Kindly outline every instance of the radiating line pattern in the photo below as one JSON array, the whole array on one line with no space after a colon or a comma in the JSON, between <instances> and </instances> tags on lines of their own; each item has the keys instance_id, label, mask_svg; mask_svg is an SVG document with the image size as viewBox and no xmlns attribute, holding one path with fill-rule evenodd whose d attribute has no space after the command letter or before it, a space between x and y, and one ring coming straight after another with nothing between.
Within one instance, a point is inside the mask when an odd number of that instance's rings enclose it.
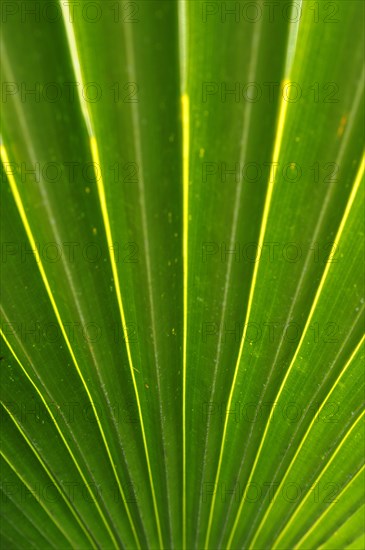
<instances>
[{"instance_id":1,"label":"radiating line pattern","mask_svg":"<svg viewBox=\"0 0 365 550\"><path fill-rule=\"evenodd\" d=\"M348 369L361 348L365 338L365 336L363 336L338 376L331 387L325 398L322 402L315 415L311 421L304 435L298 445L296 451L287 468L285 473L276 490L276 494L279 494L281 488L284 484L290 472L290 470L301 450L310 433L312 428L337 386ZM258 537L272 508L275 502L275 495L274 495L260 523L256 528L255 535L250 544L254 549L257 538Z\"/></svg>"},{"instance_id":2,"label":"radiating line pattern","mask_svg":"<svg viewBox=\"0 0 365 550\"><path fill-rule=\"evenodd\" d=\"M88 548L150 548L188 550L190 542L207 550L242 547L259 550L260 545L281 548L291 536L297 550L318 539L322 548L336 540L337 533L329 533L331 515L341 514L339 532L349 546L363 543L357 492L365 468L351 448L359 441L365 413L361 393L365 380L360 366L364 351L364 267L361 263L365 156L361 146L364 78L360 52L364 37L357 0L324 4L290 0L283 11L271 11L263 0L232 3L153 0L86 6L69 5L59 0L60 20L49 22L45 11L34 22L34 36L55 36L60 58L59 79L72 74L76 80L75 97L80 117L69 140L77 153L84 148L93 166L95 194L86 186L85 197L91 194L96 219L62 178L65 196L76 204L58 204L44 175L29 184L22 176L23 153L35 166L40 142L35 120L43 125L41 99L50 84L40 84L40 101L23 100L22 83L15 82L23 67L16 33L7 32L4 49L5 95L4 141L1 146L3 204L14 207L14 227L24 234L35 254L34 261L8 265L4 255L16 256L23 243L3 243L2 254L5 305L1 307L2 379L5 390L1 400L7 432L15 436L0 452L7 475L34 494L33 479L46 479L54 486L64 518L45 498L36 499L33 511L7 492L8 480L4 474L4 520L0 534L5 545L20 549L30 531L29 548L55 548L57 536L72 549L85 539ZM231 251L236 248L244 218L257 228L259 251L273 238L275 226L282 226L288 235L303 233L310 242L299 266L282 259L266 268L263 254L255 259L245 289L234 288L243 324L239 329L232 364L225 364L226 339L210 340L211 368L201 373L203 362L194 356L192 327L218 313L222 327L230 317L230 294L236 278L236 255L229 255L219 285L205 274L199 252L207 234L219 241L224 234ZM43 227L49 239L88 234L64 231L62 224L103 232L107 253L103 263L88 266L96 285L96 272L103 269L112 298L100 295L103 330L116 318L124 339L77 341L70 336L64 302L71 299L78 322L85 326L89 304L95 304L95 287L84 285L82 269L71 269L66 261L50 266L36 243ZM222 152L220 158L209 158L200 140L217 112L226 125L227 134L239 144L239 167L251 162L252 144L263 142L270 155L269 177L256 183L263 186L259 217L243 203L246 183L242 174L227 195L218 187L232 185L225 177L210 186L232 218L216 217L210 207L199 220L200 192L211 182L195 180L198 166L222 167L231 145L224 134L207 136ZM235 104L242 102L242 84L265 88L265 65L277 36L286 36L277 85L278 101L271 109L277 115L270 139L253 124L256 102L245 101L237 131L230 133ZM287 286L291 294L283 300L284 327L299 319L302 324L298 340L288 342L283 332L275 346L269 341L270 356L263 372L248 373L250 364L259 365L257 349L248 338L250 322L276 311L262 301L263 289L272 288L272 303ZM88 64L112 69L124 58L126 82L108 83L98 101L111 101L107 94L118 84L124 90L142 80L145 85L137 102L114 101L118 125L110 127L113 142L100 129L104 111L86 97ZM7 331L17 313L25 298L38 303L35 310L51 316L61 338L47 347L38 342L39 356L18 325L11 337ZM56 363L66 399L68 378L78 382L90 405L92 421L82 439L69 421L52 385L52 353L61 359ZM261 423L240 424L232 410L243 394L260 411L268 394L273 394L275 406L293 398L306 405L299 423L274 420L274 406ZM129 144L138 166L138 179L115 185L108 164L114 157L109 143ZM163 292L181 300L181 331L165 326L159 307L163 300L156 279L180 282ZM166 63L156 29L166 17L165 31L177 53L174 88L161 85L160 63ZM14 398L42 405L50 431L35 430L21 413L14 414L7 400L15 388ZM134 238L133 215L138 221L139 251L144 258L134 272L120 262L114 242ZM86 490L81 505L65 493L65 473L51 457L59 450ZM311 484L320 485L335 468L341 487L335 501L310 503ZM180 196L174 257L166 253L158 230ZM133 420L122 410L123 421L117 420L116 405L110 401L111 372L122 391L131 383ZM295 504L279 499L287 482L294 478L303 459L309 473L305 490ZM347 397L339 425L317 431L318 420L336 394ZM292 153L311 162L299 184L288 179L276 167ZM175 162L180 172L169 183L171 194L151 204L160 189L153 169ZM276 488L252 505L245 491L269 471ZM137 352L124 332L134 311L150 340L138 342ZM323 235L336 244L335 262L326 248L325 260L311 266L312 252ZM49 113L43 132L49 136L50 163L70 147L51 132ZM297 104L282 94L295 74L303 77L302 88L309 83ZM150 123L143 102L162 116L156 134L161 151L150 140ZM203 82L196 61L208 63L214 43L217 68L206 70L210 82ZM235 40L250 25L250 51L234 52ZM341 324L338 339L332 340L321 332L336 316ZM102 447L103 464L96 471L87 442ZM39 51L29 59L47 75L47 51ZM182 355L164 363L172 333ZM324 157L319 164L321 178L308 184L316 152ZM70 131L72 127L64 107L49 112ZM201 418L199 396L209 399L212 416ZM38 282L39 293L18 292L29 280ZM162 146L176 142L177 158L173 162ZM323 176L329 166L340 169L341 180ZM176 133L167 133L162 114L175 121ZM321 336L312 344L309 339L318 316ZM120 213L122 224L116 223L113 201L126 207ZM205 429L196 457L189 447ZM318 459L315 437L322 432L322 461ZM140 478L147 487L137 487L136 464L144 466ZM172 417L177 421L174 441L167 435ZM271 458L264 452L278 433L278 440ZM192 492L189 473L199 472L197 487ZM98 357L118 357L114 365L102 364ZM193 297L207 301L197 315ZM310 82L312 66L317 79L321 67L323 82ZM229 479L239 486L238 496L225 485ZM168 387L171 393L171 412L163 399ZM322 376L315 379L311 351ZM31 457L34 477L29 475L25 456ZM308 104L314 96L325 114ZM192 398L190 380L201 381ZM100 38L114 45L115 51L106 51ZM234 81L242 58L242 82ZM221 424L214 424L213 414L220 408ZM205 485L212 488L210 501L205 500ZM304 309L299 310L305 291L309 297ZM165 379L176 379L176 388L169 387ZM203 90L209 90L211 103L203 99ZM221 394L228 398L225 404L215 403ZM155 66L143 65L143 59L154 59ZM177 100L176 112L165 110ZM217 386L225 377L225 393ZM46 433L54 433L54 440L45 441ZM125 480L132 480L131 498ZM12 457L9 450L17 446L19 453ZM14 509L25 522L16 522ZM192 522L187 510L197 511ZM82 187L85 176L73 183ZM308 381L299 388L295 379ZM19 12L22 25L28 16ZM114 353L101 353L109 345ZM42 529L46 515L49 529ZM154 388L145 373L152 374ZM115 484L116 494L107 493ZM19 57L19 68L12 62Z\"/></svg>"},{"instance_id":3,"label":"radiating line pattern","mask_svg":"<svg viewBox=\"0 0 365 550\"><path fill-rule=\"evenodd\" d=\"M101 208L104 221L106 234L110 252L110 258L116 290L118 305L120 310L121 322L122 327L126 326L126 321L116 261L110 222L109 217L103 179L101 177L97 180ZM141 406L129 342L126 338L126 347L135 394L140 422L148 472L151 486L154 511L156 519L157 529L160 547L163 546L161 527L159 514L151 468L150 459ZM83 82L81 67L74 34L71 22L70 24L71 16L69 6L62 5L65 24L75 71L81 83ZM90 146L93 160L97 166L101 166L98 145L94 133L91 115L89 112L86 101L80 93L79 96L86 122L87 127L90 134ZM134 108L134 126L136 134L138 157L140 168L142 159L139 149L138 128L138 113ZM145 246L148 247L147 233L147 226L143 195L143 188L141 194L141 206L143 213L143 218L145 241ZM136 541L138 541L138 536L134 526L133 522L128 506L126 508L128 517L131 524ZM121 492L124 501L126 501L122 487ZM134 66L133 58L130 63ZM158 369L158 360L155 367ZM149 253L147 252L147 258L149 258ZM151 291L149 295L152 300ZM131 48L129 54L131 55Z\"/></svg>"},{"instance_id":4,"label":"radiating line pattern","mask_svg":"<svg viewBox=\"0 0 365 550\"><path fill-rule=\"evenodd\" d=\"M315 529L318 524L323 521L323 520L335 505L338 500L346 493L351 486L351 484L364 472L365 466L364 464L358 471L351 479L343 488L337 497L337 500L332 502L325 510L315 521L310 528L296 544L295 549L300 548L300 546L304 544L305 541Z\"/></svg>"},{"instance_id":5,"label":"radiating line pattern","mask_svg":"<svg viewBox=\"0 0 365 550\"><path fill-rule=\"evenodd\" d=\"M339 445L338 445L323 469L320 473L316 480L318 484L320 480L335 459L337 455L345 444L347 439L348 439L354 430L364 417L365 411L363 411L356 419L351 425L345 434L341 441ZM296 509L277 539L274 542L273 548L277 547L287 531L290 527L294 519L299 513L305 503L308 499L311 494L307 493Z\"/></svg>"},{"instance_id":6,"label":"radiating line pattern","mask_svg":"<svg viewBox=\"0 0 365 550\"><path fill-rule=\"evenodd\" d=\"M250 316L258 270L259 262L256 262L252 278L245 323L240 345L236 366L227 405L227 410L230 410L235 388L239 368L248 326L248 320ZM283 134L288 103L282 100L280 105L275 142L273 151L272 164L275 165L278 161ZM258 244L258 248L261 249L263 245L265 234L269 213L275 178L270 178L267 190L260 231ZM229 417L226 415L222 437L222 445L220 450L215 485L218 482L220 474L225 446L225 440L228 424ZM210 535L213 518L216 495L216 492L213 496L209 517L205 545L205 547L209 547Z\"/></svg>"},{"instance_id":7,"label":"radiating line pattern","mask_svg":"<svg viewBox=\"0 0 365 550\"><path fill-rule=\"evenodd\" d=\"M132 526L133 531L137 541L138 537L131 517L122 485L115 467L100 419L91 394L83 374L79 366L57 306L42 262L38 257L38 266L41 276L43 282L66 344L77 372L82 382L94 412L101 435L121 494L124 502L126 503L126 508L127 514ZM14 176L9 175L9 182L13 195L29 241L33 250L37 250L36 242L31 229ZM4 144L1 147L1 157L5 165L10 163ZM110 534L116 547L118 546L113 533L111 531Z\"/></svg>"},{"instance_id":8,"label":"radiating line pattern","mask_svg":"<svg viewBox=\"0 0 365 550\"><path fill-rule=\"evenodd\" d=\"M240 153L239 166L243 165L246 159L249 136L251 126L252 104L248 102L244 109L242 125L243 123L242 137L240 145ZM229 244L229 249L233 249L237 238L238 221L241 208L242 208L242 194L243 182L240 180L235 191L233 216ZM248 81L254 81L257 69L258 59L262 29L262 22L258 27L255 33L252 32L250 61L250 65L248 71ZM221 322L224 324L227 307L228 290L231 283L231 275L233 258L231 255L228 260L223 297L221 315ZM214 361L214 368L211 395L211 402L215 401L217 377L218 370L220 365L222 344L220 339L217 345L216 357ZM210 417L208 417L206 431L202 472L201 494L203 491L203 483L208 450L207 441L210 429ZM198 514L197 525L200 525L201 502L200 500Z\"/></svg>"},{"instance_id":9,"label":"radiating line pattern","mask_svg":"<svg viewBox=\"0 0 365 550\"><path fill-rule=\"evenodd\" d=\"M110 535L111 539L114 543L114 538L107 520L99 504L95 498L90 485L87 480L76 458L69 445L65 436L60 427L58 422L48 404L46 398L47 396L45 390L41 388L37 385L24 367L11 346L3 332L0 332L2 338L6 344L15 360L18 364L25 377L32 385L39 396L60 436L60 437L77 469L90 495L91 501L95 504L102 521ZM41 382L39 375L37 375L38 380Z\"/></svg>"},{"instance_id":10,"label":"radiating line pattern","mask_svg":"<svg viewBox=\"0 0 365 550\"><path fill-rule=\"evenodd\" d=\"M77 512L73 507L67 498L62 489L53 475L36 449L14 417L4 403L2 405L4 408L19 432L33 452L42 466L46 472L48 476L57 489L62 498L68 507L83 531L92 547L95 549L96 547L94 542L90 535L90 534L83 522L80 518Z\"/></svg>"},{"instance_id":11,"label":"radiating line pattern","mask_svg":"<svg viewBox=\"0 0 365 550\"><path fill-rule=\"evenodd\" d=\"M316 294L308 316L299 342L292 359L286 371L285 375L275 398L275 402L279 401L288 378L291 372L306 336L307 332L309 326L324 287L329 271L331 267L331 263L327 263L324 271ZM351 193L342 219L336 235L335 242L339 243L357 193L363 178L365 157L361 161ZM271 413L262 436L260 444L248 479L247 484L249 486L256 468L265 440L269 428L272 416ZM244 504L244 500L242 500L228 542L228 546L231 545L239 520Z\"/></svg>"},{"instance_id":12,"label":"radiating line pattern","mask_svg":"<svg viewBox=\"0 0 365 550\"><path fill-rule=\"evenodd\" d=\"M50 521L54 523L59 530L63 535L65 539L69 541L72 545L72 541L68 538L70 537L61 524L58 518L55 518L50 510L40 501L40 504L50 519ZM11 462L11 460L0 451L0 455L14 472L26 487L31 491L31 488L26 481L22 476L20 472L18 472Z\"/></svg>"}]
</instances>

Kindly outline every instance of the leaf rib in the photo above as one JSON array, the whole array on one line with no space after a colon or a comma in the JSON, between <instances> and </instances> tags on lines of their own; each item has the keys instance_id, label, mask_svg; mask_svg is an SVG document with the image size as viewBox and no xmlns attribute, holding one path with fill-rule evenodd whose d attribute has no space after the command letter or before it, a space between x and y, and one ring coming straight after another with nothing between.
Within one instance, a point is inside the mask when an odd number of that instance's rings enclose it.
<instances>
[{"instance_id":1,"label":"leaf rib","mask_svg":"<svg viewBox=\"0 0 365 550\"><path fill-rule=\"evenodd\" d=\"M100 507L98 502L90 488L90 484L88 483L86 478L63 433L58 423L42 393L21 362L2 330L0 328L0 334L22 371L37 393L51 418L54 425L72 460L93 502L112 541L113 541L113 534L103 512Z\"/></svg>"},{"instance_id":2,"label":"leaf rib","mask_svg":"<svg viewBox=\"0 0 365 550\"><path fill-rule=\"evenodd\" d=\"M111 265L122 326L126 326L126 320L123 303L116 261L110 222L103 179L101 175L97 178L97 186L100 205L109 251L109 257ZM161 528L154 485L143 418L140 400L134 370L130 346L127 340L125 342L127 355L135 394L141 428L142 437L151 489L153 504L157 527L158 537L160 546L163 547ZM69 46L75 73L81 83L84 81L82 74L81 66L77 48L74 30L70 18L69 7L60 2ZM79 99L84 117L89 136L91 155L96 166L100 166L100 159L96 136L93 128L92 117L85 99L79 89ZM137 546L140 548L140 544L136 529L121 485L115 469L112 459L111 462L125 506L127 514Z\"/></svg>"},{"instance_id":3,"label":"leaf rib","mask_svg":"<svg viewBox=\"0 0 365 550\"><path fill-rule=\"evenodd\" d=\"M335 191L335 180L331 181L320 211L311 240L311 244L309 247L295 292L283 326L287 326L293 316L293 312L299 296L302 289L305 277L308 272L312 248L317 241L327 212L330 206L333 195ZM346 149L354 122L356 114L361 104L361 98L363 77L359 83L346 128L335 162L337 166L341 165ZM260 397L257 408L259 411L266 396L266 388L270 387L275 368L284 342L284 336L282 335L276 349L275 355L265 382L264 389ZM245 452L243 456L239 472L240 472L245 459L245 454L253 433L254 427L252 423L248 437L248 441L245 447ZM250 526L252 531L254 525ZM284 460L286 455L282 456ZM364 70L362 75L364 78Z\"/></svg>"},{"instance_id":4,"label":"leaf rib","mask_svg":"<svg viewBox=\"0 0 365 550\"><path fill-rule=\"evenodd\" d=\"M65 342L69 353L71 357L89 400L98 425L103 442L120 490L127 509L127 503L124 497L124 493L118 476L115 467L102 425L89 388L80 368L64 326L44 268L40 257L38 257L37 265L44 285ZM8 173L8 178L9 184L21 219L29 242L33 250L37 250L36 242L28 220L22 200L13 174ZM9 163L8 155L3 143L0 147L1 159L5 165ZM116 547L118 547L114 534L110 531L111 537Z\"/></svg>"},{"instance_id":5,"label":"leaf rib","mask_svg":"<svg viewBox=\"0 0 365 550\"><path fill-rule=\"evenodd\" d=\"M227 410L230 410L242 355L244 343L248 326L248 322L251 312L260 261L260 257L255 264L250 289L245 321L232 383L227 404ZM272 165L275 166L278 160L280 152L288 104L283 97L281 98L276 134L272 158ZM269 178L260 230L258 248L261 250L264 240L274 188L275 176ZM219 480L225 446L227 429L229 420L228 414L225 418L222 437L222 442L219 455L218 464L214 485L216 487ZM214 492L211 505L205 542L204 546L207 548L209 544L214 511L217 492ZM288 81L287 77L282 84L285 85Z\"/></svg>"},{"instance_id":6,"label":"leaf rib","mask_svg":"<svg viewBox=\"0 0 365 550\"><path fill-rule=\"evenodd\" d=\"M182 134L182 165L183 217L183 320L183 346L182 369L182 542L183 548L186 548L186 509L187 505L186 492L186 390L187 368L187 343L188 321L188 267L189 219L189 183L190 161L190 101L187 86L188 33L187 22L187 5L185 0L181 0L178 4L178 11L180 66L181 100Z\"/></svg>"},{"instance_id":7,"label":"leaf rib","mask_svg":"<svg viewBox=\"0 0 365 550\"><path fill-rule=\"evenodd\" d=\"M110 259L113 275L122 326L126 326L126 319L123 305L118 273L109 218L106 201L105 189L101 176L98 180L98 190L103 219L107 238L108 246L110 253ZM134 369L130 346L127 338L125 343L136 400L141 429L142 437L145 453L148 472L151 488L154 510L156 517L159 543L163 548L161 528L159 518L156 498L153 481L147 442L140 399ZM95 164L100 165L100 161L99 156L96 139L95 137L91 137L90 142L92 153ZM136 541L139 547L138 536L133 523L133 530ZM128 508L128 515L131 521L133 521Z\"/></svg>"},{"instance_id":8,"label":"leaf rib","mask_svg":"<svg viewBox=\"0 0 365 550\"><path fill-rule=\"evenodd\" d=\"M37 265L50 302L58 323L67 348L83 386L87 395L97 422L105 448L118 484L119 489L123 498L126 508L128 507L120 481L117 475L105 434L88 386L80 368L64 326L44 268L40 256ZM8 173L8 177L9 185L20 217L24 227L25 232L32 249L37 250L36 242L26 214L24 206L13 174ZM0 153L1 159L4 165L9 164L9 158L4 144L0 144ZM108 526L109 534L116 548L119 548L114 535ZM10 349L11 348L2 332L3 337Z\"/></svg>"},{"instance_id":9,"label":"leaf rib","mask_svg":"<svg viewBox=\"0 0 365 550\"><path fill-rule=\"evenodd\" d=\"M133 126L133 133L134 145L137 161L140 171L140 176L138 179L138 186L140 194L140 207L142 223L143 243L145 252L149 305L151 321L153 347L156 369L157 384L161 432L162 444L164 451L163 461L165 466L164 470L167 490L167 511L170 535L170 546L173 546L171 538L172 534L171 521L169 486L167 476L166 455L167 457L165 435L163 427L163 415L161 393L161 373L158 349L156 345L156 325L154 300L152 288L152 278L147 213L145 197L145 183L143 165L143 158L141 146L140 127L140 116L138 103L131 103ZM134 57L132 28L129 24L125 24L125 43L127 56L130 60L129 68L132 82L137 80L135 55ZM145 448L146 458L148 466L154 509L160 546L163 547L163 543L160 519L152 473L152 469L150 463L149 453L146 438ZM141 410L141 424L143 423Z\"/></svg>"},{"instance_id":10,"label":"leaf rib","mask_svg":"<svg viewBox=\"0 0 365 550\"><path fill-rule=\"evenodd\" d=\"M343 495L348 490L351 485L359 476L365 469L365 463L356 473L350 480L342 489L338 495L336 500L330 503L320 516L316 520L310 528L296 544L294 548L298 550L299 548L309 536L313 532L317 526L323 519L334 506Z\"/></svg>"},{"instance_id":11,"label":"leaf rib","mask_svg":"<svg viewBox=\"0 0 365 550\"><path fill-rule=\"evenodd\" d=\"M17 421L15 417L11 414L10 410L6 407L5 403L1 403L3 407L7 413L25 441L45 471L62 498L74 517L87 538L93 549L97 549L97 546L94 541L90 532L84 522L80 517L75 507L71 505L69 499L65 496L64 492L56 479L53 475L33 444Z\"/></svg>"},{"instance_id":12,"label":"leaf rib","mask_svg":"<svg viewBox=\"0 0 365 550\"><path fill-rule=\"evenodd\" d=\"M308 271L309 264L311 256L311 249L317 241L327 212L329 208L336 187L335 184L335 178L329 182L329 188L324 199L313 233L311 244L308 249L304 264L286 320L286 325L292 317L294 307L300 294L305 276ZM353 104L349 115L346 127L334 165L341 166L343 159L350 137L358 109L361 105L361 101L365 71L364 69L356 91ZM269 383L274 366L275 366L285 338L282 336L278 345L272 366L269 375L268 385Z\"/></svg>"},{"instance_id":13,"label":"leaf rib","mask_svg":"<svg viewBox=\"0 0 365 550\"><path fill-rule=\"evenodd\" d=\"M243 128L241 141L239 166L244 166L246 157L249 135L251 127L252 102L246 102L243 114ZM257 31L253 32L250 47L251 52L250 57L250 64L248 72L248 82L253 82L257 71L258 53L259 53L262 29L262 19L261 17ZM241 198L244 179L240 178L236 188L232 226L231 228L229 249L233 249L234 244L237 236L238 220L241 204ZM220 319L223 326L226 314L227 302L233 260L233 256L229 255L225 279L221 312ZM218 339L216 355L213 361L214 366L212 388L209 401L214 402L217 378L222 349L222 340ZM200 489L200 494L203 494L203 487L208 448L208 438L210 429L211 417L212 416L208 415L207 424L205 432L204 451ZM197 518L197 524L199 527L201 513L202 499L199 499ZM229 511L226 516L226 522L228 517Z\"/></svg>"},{"instance_id":14,"label":"leaf rib","mask_svg":"<svg viewBox=\"0 0 365 550\"><path fill-rule=\"evenodd\" d=\"M354 516L356 516L363 507L365 513L365 504L363 503L355 510L348 516L346 518L342 523L336 525L336 531L334 532L332 532L328 538L318 546L318 550L322 550L325 546L336 534L337 530L347 525L352 520ZM329 506L317 519L315 523L320 522L324 519L323 518L327 513L328 508L338 502L339 497L341 497L346 491L349 485L364 471L365 465L363 465L355 475L337 496L336 501L331 502ZM302 540L307 537L306 533ZM313 525L309 530L312 530Z\"/></svg>"},{"instance_id":15,"label":"leaf rib","mask_svg":"<svg viewBox=\"0 0 365 550\"><path fill-rule=\"evenodd\" d=\"M299 342L286 373L274 400L275 403L279 400L287 380L291 372L304 340L312 318L318 302L332 263L327 263L318 288ZM361 182L364 170L364 156L361 162L347 205L335 238L335 242L339 242L354 201ZM246 486L250 484L256 468L270 425L273 412L272 410L266 424L254 462ZM242 498L227 546L230 547L237 527L245 500Z\"/></svg>"},{"instance_id":16,"label":"leaf rib","mask_svg":"<svg viewBox=\"0 0 365 550\"><path fill-rule=\"evenodd\" d=\"M50 546L50 548L55 548L44 536L39 529L35 526L24 512L12 499L12 502L19 512L20 516L22 514L31 524L34 528L40 535ZM6 523L11 526L12 529L19 535L21 539L24 539L24 535L19 529L17 525L12 521L8 517L2 516L1 520L2 524ZM8 544L10 539L15 549L20 541L14 541L8 533L4 536L4 530L2 526L2 531L1 536L3 540L4 538ZM27 540L29 550L38 550L31 540ZM7 498L3 491L4 490L0 490L2 501ZM19 520L19 516L17 519Z\"/></svg>"},{"instance_id":17,"label":"leaf rib","mask_svg":"<svg viewBox=\"0 0 365 550\"><path fill-rule=\"evenodd\" d=\"M346 338L337 353L326 375L322 381L322 385L316 390L315 394L312 395L311 399L305 409L303 415L303 419L297 424L297 428L292 435L288 447L289 448L292 444L299 430L303 423L305 416L310 409L319 393L323 387L342 352L344 347L347 343L351 335L353 330L363 313L365 308L364 304L358 314ZM255 517L251 524L250 529L247 534L246 540L249 540L252 532L256 526L256 521L261 511L263 504L263 502L259 507ZM287 454L287 449L283 455L281 460L277 467L272 479L275 481L278 472ZM244 451L241 462L239 472L242 470L245 458L245 453ZM233 500L231 496L229 509L231 509L233 502ZM270 508L271 506L272 500L275 500L275 494L270 501ZM222 541L224 534L224 528L220 540ZM225 526L227 524L226 520Z\"/></svg>"},{"instance_id":18,"label":"leaf rib","mask_svg":"<svg viewBox=\"0 0 365 550\"><path fill-rule=\"evenodd\" d=\"M340 443L332 454L325 467L321 471L315 480L314 484L318 484L320 480L328 469L347 440L360 421L364 418L365 414L364 410L351 425L345 434ZM284 528L276 539L272 544L272 549L277 548L279 543L282 539L290 527L296 517L304 505L306 501L310 496L310 492L309 490L300 503L296 508L294 512L287 521ZM363 468L363 466L352 479L353 480Z\"/></svg>"},{"instance_id":19,"label":"leaf rib","mask_svg":"<svg viewBox=\"0 0 365 550\"><path fill-rule=\"evenodd\" d=\"M183 139L183 318L183 379L182 383L183 387L182 396L183 405L182 409L183 425L182 433L183 443L183 447L182 451L183 457L183 500L182 504L183 512L183 545L186 546L186 388L187 366L187 335L188 325L187 321L188 313L188 241L189 183L189 145L190 123L190 115L189 96L185 94L181 97L182 103Z\"/></svg>"},{"instance_id":20,"label":"leaf rib","mask_svg":"<svg viewBox=\"0 0 365 550\"><path fill-rule=\"evenodd\" d=\"M352 363L359 351L365 339L364 335L357 345L343 368L333 384L309 425L298 446L296 452L290 462L280 483L276 489L275 495L271 498L270 503L255 533L255 535L250 544L250 548L254 548L258 537L276 500L276 495L278 495L290 472L310 433L312 428L323 409L342 378Z\"/></svg>"},{"instance_id":21,"label":"leaf rib","mask_svg":"<svg viewBox=\"0 0 365 550\"><path fill-rule=\"evenodd\" d=\"M62 534L66 540L70 543L71 549L73 545L71 538L70 539L68 534L59 523L54 515L43 503L41 499L37 499L37 501L42 508L48 516L52 522ZM0 455L20 480L30 493L32 493L32 489L30 486L12 463L8 457L0 449ZM36 527L33 522L31 523Z\"/></svg>"},{"instance_id":22,"label":"leaf rib","mask_svg":"<svg viewBox=\"0 0 365 550\"><path fill-rule=\"evenodd\" d=\"M136 531L125 494L112 458L109 446L101 423L98 419L95 405L78 364L58 310L55 300L38 253L38 267L41 274L42 281L45 287L62 334L75 367L85 389L98 425L108 457L111 463L112 468L124 505L133 534L138 546L139 543ZM13 174L8 174L8 178L11 190L29 241L33 249L37 250L36 243L28 221L15 178ZM79 302L72 278L67 265L64 265L66 274L78 313L81 319L83 319L83 314ZM42 185L40 189L46 207L47 213L51 219L53 216L49 201ZM89 346L90 352L94 362L96 372L100 383L100 387L104 387L92 346ZM4 144L1 145L1 158L4 165L9 163L8 155ZM57 227L55 225L54 230L56 234L56 241L61 243L61 238L58 233ZM125 459L124 451L119 439L119 444L124 461ZM103 394L109 406L110 406L106 393L103 390ZM111 415L114 427L116 427L114 417L111 410ZM27 127L23 119L22 127L26 129L28 134ZM116 530L114 523L110 518L111 522ZM35 152L31 149L33 157ZM90 128L92 123L89 123Z\"/></svg>"}]
</instances>

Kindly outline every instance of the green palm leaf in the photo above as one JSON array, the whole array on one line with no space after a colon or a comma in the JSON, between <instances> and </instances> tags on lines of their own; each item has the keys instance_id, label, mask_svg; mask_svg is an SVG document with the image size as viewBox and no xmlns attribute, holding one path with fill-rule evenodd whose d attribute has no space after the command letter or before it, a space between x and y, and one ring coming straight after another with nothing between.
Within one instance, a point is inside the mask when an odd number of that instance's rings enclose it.
<instances>
[{"instance_id":1,"label":"green palm leaf","mask_svg":"<svg viewBox=\"0 0 365 550\"><path fill-rule=\"evenodd\" d=\"M332 2L225 2L143 0L132 2L3 2L2 145L1 227L2 231L2 541L5 548L363 548L364 287L363 6L355 0Z\"/></svg>"}]
</instances>

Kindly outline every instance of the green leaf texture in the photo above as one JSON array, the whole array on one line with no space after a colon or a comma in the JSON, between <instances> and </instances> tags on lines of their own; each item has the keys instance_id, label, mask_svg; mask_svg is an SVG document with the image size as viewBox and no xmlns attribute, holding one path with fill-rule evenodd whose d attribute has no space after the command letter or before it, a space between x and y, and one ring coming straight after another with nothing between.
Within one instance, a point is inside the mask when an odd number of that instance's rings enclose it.
<instances>
[{"instance_id":1,"label":"green leaf texture","mask_svg":"<svg viewBox=\"0 0 365 550\"><path fill-rule=\"evenodd\" d=\"M2 30L1 337L2 438L1 455L1 540L4 548L149 549L364 549L364 130L364 6L358 0L266 2L262 1L141 0L121 2L29 2L2 2Z\"/></svg>"}]
</instances>

